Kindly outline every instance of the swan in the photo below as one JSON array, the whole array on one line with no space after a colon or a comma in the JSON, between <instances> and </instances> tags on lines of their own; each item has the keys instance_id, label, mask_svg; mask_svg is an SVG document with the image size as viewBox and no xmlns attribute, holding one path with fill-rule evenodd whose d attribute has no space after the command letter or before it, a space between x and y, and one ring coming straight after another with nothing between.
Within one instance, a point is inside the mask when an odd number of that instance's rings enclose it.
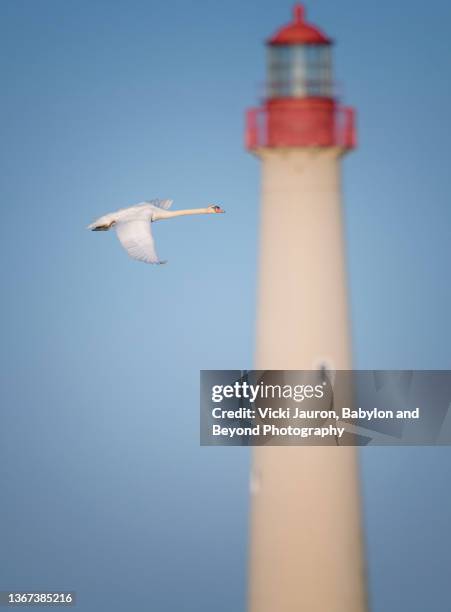
<instances>
[{"instance_id":1,"label":"swan","mask_svg":"<svg viewBox=\"0 0 451 612\"><path fill-rule=\"evenodd\" d=\"M173 211L168 211L174 200L166 199L162 200L154 199L104 215L88 225L88 229L95 231L107 231L114 228L121 244L131 258L147 263L156 264L163 264L167 262L159 260L156 252L155 245L151 230L151 223L159 220L188 215L210 214L225 213L219 205L210 205L206 208L188 209Z\"/></svg>"}]
</instances>

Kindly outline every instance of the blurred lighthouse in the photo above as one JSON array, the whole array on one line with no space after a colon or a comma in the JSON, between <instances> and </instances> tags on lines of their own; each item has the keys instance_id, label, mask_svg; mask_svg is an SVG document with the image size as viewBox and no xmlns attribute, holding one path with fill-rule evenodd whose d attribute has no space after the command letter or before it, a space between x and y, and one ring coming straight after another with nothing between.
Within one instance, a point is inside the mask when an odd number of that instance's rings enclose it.
<instances>
[{"instance_id":1,"label":"blurred lighthouse","mask_svg":"<svg viewBox=\"0 0 451 612\"><path fill-rule=\"evenodd\" d=\"M342 156L356 146L354 110L341 106L336 96L332 68L332 42L320 29L306 22L303 6L297 3L291 23L281 29L268 41L267 87L263 107L249 110L246 117L246 145L262 162L261 215L256 364L258 370L292 370L325 368L335 370L351 368L344 241L342 226L340 164ZM363 612L366 605L356 450L351 447L267 447L255 447L253 459L249 584L249 612Z\"/></svg>"}]
</instances>

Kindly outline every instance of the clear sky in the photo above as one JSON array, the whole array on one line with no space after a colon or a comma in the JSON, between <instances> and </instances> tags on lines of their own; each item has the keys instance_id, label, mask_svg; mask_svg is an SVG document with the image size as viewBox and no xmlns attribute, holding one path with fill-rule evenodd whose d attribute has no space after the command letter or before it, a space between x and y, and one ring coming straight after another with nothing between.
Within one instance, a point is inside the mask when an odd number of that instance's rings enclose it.
<instances>
[{"instance_id":1,"label":"clear sky","mask_svg":"<svg viewBox=\"0 0 451 612\"><path fill-rule=\"evenodd\" d=\"M5 0L1 1L2 144L2 389L0 465L2 500L0 511L0 589L77 589L81 611L180 610L198 612L244 610L247 531L248 451L236 448L198 448L198 369L252 367L259 190L259 162L243 151L243 113L261 97L265 56L262 41L290 17L292 2L263 0L243 2L120 0ZM344 191L356 367L364 368L451 368L450 207L451 179L449 160L451 89L449 50L451 5L443 0L358 2L314 0L307 7L308 17L334 38L336 76L345 101L358 109L360 148L344 161ZM373 612L443 611L449 601L450 449L378 449L361 453ZM152 197L172 197L177 207L193 207L216 201L228 211L224 216L174 220L155 229L160 256L170 263L160 268L129 261L113 235L88 233L84 227L99 214Z\"/></svg>"}]
</instances>

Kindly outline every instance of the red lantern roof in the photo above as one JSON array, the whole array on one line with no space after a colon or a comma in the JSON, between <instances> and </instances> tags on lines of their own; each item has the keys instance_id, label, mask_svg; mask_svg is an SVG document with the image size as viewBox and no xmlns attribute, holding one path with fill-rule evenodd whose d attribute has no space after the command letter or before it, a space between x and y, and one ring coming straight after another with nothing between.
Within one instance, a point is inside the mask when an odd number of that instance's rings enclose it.
<instances>
[{"instance_id":1,"label":"red lantern roof","mask_svg":"<svg viewBox=\"0 0 451 612\"><path fill-rule=\"evenodd\" d=\"M286 45L309 44L320 44L327 45L333 43L330 39L316 27L305 22L305 13L303 5L298 3L294 6L293 22L279 30L268 42L269 45Z\"/></svg>"}]
</instances>

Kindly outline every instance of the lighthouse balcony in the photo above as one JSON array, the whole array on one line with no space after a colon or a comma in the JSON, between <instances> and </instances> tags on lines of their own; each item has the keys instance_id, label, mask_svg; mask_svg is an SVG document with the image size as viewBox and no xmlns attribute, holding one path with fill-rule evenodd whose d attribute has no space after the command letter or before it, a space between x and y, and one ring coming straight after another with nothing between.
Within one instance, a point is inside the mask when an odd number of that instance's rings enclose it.
<instances>
[{"instance_id":1,"label":"lighthouse balcony","mask_svg":"<svg viewBox=\"0 0 451 612\"><path fill-rule=\"evenodd\" d=\"M247 110L245 136L247 149L251 151L263 148L310 147L336 147L346 150L356 148L356 137L355 112L353 108L339 106L333 99L316 98L307 98L302 101L288 98L278 100L268 100L264 107Z\"/></svg>"}]
</instances>

